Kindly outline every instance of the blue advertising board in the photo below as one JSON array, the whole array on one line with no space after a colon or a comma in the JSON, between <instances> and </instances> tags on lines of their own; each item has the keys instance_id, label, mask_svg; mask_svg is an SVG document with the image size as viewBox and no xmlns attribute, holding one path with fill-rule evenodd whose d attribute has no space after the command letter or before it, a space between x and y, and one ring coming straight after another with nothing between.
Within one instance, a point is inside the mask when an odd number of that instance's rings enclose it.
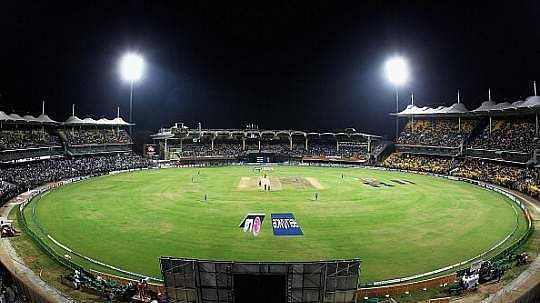
<instances>
[{"instance_id":1,"label":"blue advertising board","mask_svg":"<svg viewBox=\"0 0 540 303\"><path fill-rule=\"evenodd\" d=\"M276 236L299 236L303 235L302 229L296 220L294 215L291 213L279 213L275 214L271 214L273 233Z\"/></svg>"}]
</instances>

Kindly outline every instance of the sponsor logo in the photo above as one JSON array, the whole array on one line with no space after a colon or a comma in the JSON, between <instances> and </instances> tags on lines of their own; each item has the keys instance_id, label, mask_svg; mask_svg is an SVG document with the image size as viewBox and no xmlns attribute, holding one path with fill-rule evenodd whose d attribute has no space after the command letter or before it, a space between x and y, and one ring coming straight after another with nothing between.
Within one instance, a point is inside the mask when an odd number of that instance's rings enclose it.
<instances>
[{"instance_id":1,"label":"sponsor logo","mask_svg":"<svg viewBox=\"0 0 540 303\"><path fill-rule=\"evenodd\" d=\"M155 144L145 144L144 147L144 152L146 155L146 156L151 158L157 155L157 148Z\"/></svg>"},{"instance_id":2,"label":"sponsor logo","mask_svg":"<svg viewBox=\"0 0 540 303\"><path fill-rule=\"evenodd\" d=\"M296 220L295 217L292 213L280 213L276 214L271 214L273 233L276 236L299 236L303 235L302 229Z\"/></svg>"},{"instance_id":3,"label":"sponsor logo","mask_svg":"<svg viewBox=\"0 0 540 303\"><path fill-rule=\"evenodd\" d=\"M239 226L239 227L243 229L244 232L252 232L254 236L258 236L261 230L265 214L255 213L248 213L242 221Z\"/></svg>"}]
</instances>

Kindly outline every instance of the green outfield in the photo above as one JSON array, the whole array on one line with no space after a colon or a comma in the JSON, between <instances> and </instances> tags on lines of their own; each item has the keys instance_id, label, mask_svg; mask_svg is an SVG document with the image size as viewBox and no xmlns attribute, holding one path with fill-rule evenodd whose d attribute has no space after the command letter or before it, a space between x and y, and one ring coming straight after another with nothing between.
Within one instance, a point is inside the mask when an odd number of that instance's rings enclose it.
<instances>
[{"instance_id":1,"label":"green outfield","mask_svg":"<svg viewBox=\"0 0 540 303\"><path fill-rule=\"evenodd\" d=\"M52 191L35 203L35 218L31 214L33 206L25 209L31 229L36 230L36 218L55 239L78 252L100 261L128 270L160 278L159 256L169 256L221 260L264 261L309 261L313 260L359 258L363 260L361 278L362 282L399 277L429 271L461 261L483 252L501 240L514 229L516 221L512 203L499 194L465 183L427 176L405 173L353 168L295 167L277 166L270 171L256 172L249 166L211 168L177 168L125 173L95 178ZM277 237L272 234L270 213L294 213L305 235L294 237ZM257 238L237 227L246 214L251 212L267 214L260 234ZM519 213L519 231L514 238L526 231L525 218ZM259 189L259 182L271 184L272 192ZM315 193L319 193L319 200L314 199ZM265 172L268 178L260 180Z\"/></svg>"}]
</instances>

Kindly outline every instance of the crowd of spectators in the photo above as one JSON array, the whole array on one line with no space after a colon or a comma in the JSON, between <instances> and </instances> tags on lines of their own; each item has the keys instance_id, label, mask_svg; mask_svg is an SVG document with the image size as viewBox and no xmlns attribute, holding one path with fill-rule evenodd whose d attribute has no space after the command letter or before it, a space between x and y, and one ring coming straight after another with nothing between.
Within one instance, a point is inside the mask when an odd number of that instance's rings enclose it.
<instances>
[{"instance_id":1,"label":"crowd of spectators","mask_svg":"<svg viewBox=\"0 0 540 303\"><path fill-rule=\"evenodd\" d=\"M193 143L183 143L182 148L181 157L205 157L216 156L231 157L239 154L242 150L242 146L236 143L230 143L222 142L218 143L216 142L212 151L210 143Z\"/></svg>"},{"instance_id":2,"label":"crowd of spectators","mask_svg":"<svg viewBox=\"0 0 540 303\"><path fill-rule=\"evenodd\" d=\"M69 128L64 131L69 145L85 145L108 144L128 144L132 143L131 139L127 132L123 129L109 128Z\"/></svg>"},{"instance_id":3,"label":"crowd of spectators","mask_svg":"<svg viewBox=\"0 0 540 303\"><path fill-rule=\"evenodd\" d=\"M338 154L343 157L350 158L362 156L360 157L367 157L368 152L368 148L367 143L365 144L360 144L353 142L343 142L345 143L340 143Z\"/></svg>"},{"instance_id":4,"label":"crowd of spectators","mask_svg":"<svg viewBox=\"0 0 540 303\"><path fill-rule=\"evenodd\" d=\"M382 165L386 167L400 169L434 173L443 174L447 174L451 169L455 163L452 159L448 158L425 156L427 155L418 155L397 153L393 153L383 161Z\"/></svg>"},{"instance_id":5,"label":"crowd of spectators","mask_svg":"<svg viewBox=\"0 0 540 303\"><path fill-rule=\"evenodd\" d=\"M367 158L368 153L367 148L367 143L362 144L353 142L341 143L338 150L335 142L312 142L308 144L308 150L305 149L305 144L294 142L291 150L289 141L272 140L268 141L261 141L260 151L258 142L246 142L246 147L243 151L241 141L233 142L215 142L213 151L209 142L183 143L180 155L184 157L201 157L218 156L237 157L245 153L253 152L270 153L276 153L299 157L305 156L308 157L360 157ZM179 146L174 147L179 149Z\"/></svg>"},{"instance_id":6,"label":"crowd of spectators","mask_svg":"<svg viewBox=\"0 0 540 303\"><path fill-rule=\"evenodd\" d=\"M424 120L426 119L410 121L408 122L398 138L397 143L402 144L431 146L454 147L460 146L463 142L467 138L474 127L475 123L471 120L461 120L461 129L457 118L452 119Z\"/></svg>"},{"instance_id":7,"label":"crowd of spectators","mask_svg":"<svg viewBox=\"0 0 540 303\"><path fill-rule=\"evenodd\" d=\"M535 197L540 196L540 168L519 166L472 158L468 158L461 160L452 160L446 157L392 153L382 164L382 166L392 168L441 174L448 174L459 177L467 178L494 184L519 191Z\"/></svg>"},{"instance_id":8,"label":"crowd of spectators","mask_svg":"<svg viewBox=\"0 0 540 303\"><path fill-rule=\"evenodd\" d=\"M61 146L60 139L57 135L53 135L49 132L50 130L20 127L20 129L14 128L0 130L0 150L5 150L22 149L38 147Z\"/></svg>"},{"instance_id":9,"label":"crowd of spectators","mask_svg":"<svg viewBox=\"0 0 540 303\"><path fill-rule=\"evenodd\" d=\"M11 183L4 181L3 182L0 178L0 205L11 199L16 195L17 191L17 186Z\"/></svg>"},{"instance_id":10,"label":"crowd of spectators","mask_svg":"<svg viewBox=\"0 0 540 303\"><path fill-rule=\"evenodd\" d=\"M471 145L475 148L501 150L516 151L529 153L533 151L535 147L535 122L531 119L499 119L492 121L491 133L490 134L489 123L480 135L475 138Z\"/></svg>"},{"instance_id":11,"label":"crowd of spectators","mask_svg":"<svg viewBox=\"0 0 540 303\"><path fill-rule=\"evenodd\" d=\"M458 168L452 172L452 175L460 177L468 178L495 184L526 193L532 196L539 196L540 178L540 170L537 168L530 168L499 163L484 161L476 159L465 159L460 164Z\"/></svg>"},{"instance_id":12,"label":"crowd of spectators","mask_svg":"<svg viewBox=\"0 0 540 303\"><path fill-rule=\"evenodd\" d=\"M290 150L290 143L285 141L273 140L275 141L262 141L261 144L261 152L274 153L288 153ZM259 151L258 147L258 143L257 145L249 145L250 149L247 150L252 151L258 152Z\"/></svg>"},{"instance_id":13,"label":"crowd of spectators","mask_svg":"<svg viewBox=\"0 0 540 303\"><path fill-rule=\"evenodd\" d=\"M2 180L2 184L11 184L16 186L5 187L5 195L10 195L47 183L80 176L103 174L112 171L132 169L147 167L150 165L149 161L133 153L120 153L104 155L88 156L70 159L61 159L33 162L22 165L11 166L5 167L0 170L0 180Z\"/></svg>"},{"instance_id":14,"label":"crowd of spectators","mask_svg":"<svg viewBox=\"0 0 540 303\"><path fill-rule=\"evenodd\" d=\"M27 302L23 293L21 292L16 284L5 268L0 264L0 302L5 303L12 303Z\"/></svg>"}]
</instances>

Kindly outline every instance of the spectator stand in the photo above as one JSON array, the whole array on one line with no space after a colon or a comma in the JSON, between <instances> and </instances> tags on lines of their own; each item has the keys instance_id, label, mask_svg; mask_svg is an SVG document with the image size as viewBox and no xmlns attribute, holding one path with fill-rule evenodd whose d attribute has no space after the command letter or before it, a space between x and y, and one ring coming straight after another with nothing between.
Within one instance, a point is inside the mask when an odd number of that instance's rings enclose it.
<instances>
[{"instance_id":1,"label":"spectator stand","mask_svg":"<svg viewBox=\"0 0 540 303\"><path fill-rule=\"evenodd\" d=\"M31 161L61 157L63 154L62 144L60 140L56 128L59 123L51 119L45 114L43 109L41 116L35 117L27 114L23 117L14 113L9 115L0 110L0 163L10 163Z\"/></svg>"},{"instance_id":2,"label":"spectator stand","mask_svg":"<svg viewBox=\"0 0 540 303\"><path fill-rule=\"evenodd\" d=\"M536 156L540 154L537 148L539 126L538 119L538 111L540 111L540 98L536 93L536 83L533 95L522 101L496 103L491 100L491 91L488 92L489 98L476 109L469 111L459 100L449 107L441 106L436 108L418 107L414 104L408 105L406 109L396 114L399 117L409 118L409 122L396 141L396 150L402 152L431 155L468 156L510 163L537 164Z\"/></svg>"},{"instance_id":3,"label":"spectator stand","mask_svg":"<svg viewBox=\"0 0 540 303\"><path fill-rule=\"evenodd\" d=\"M126 152L131 150L132 141L125 128L130 125L118 116L114 119L108 119L104 118L97 120L90 118L81 119L72 114L62 125L64 127L59 130L60 136L66 144L66 150L69 155L78 155L121 152Z\"/></svg>"},{"instance_id":4,"label":"spectator stand","mask_svg":"<svg viewBox=\"0 0 540 303\"><path fill-rule=\"evenodd\" d=\"M378 142L382 137L358 132L351 128L341 132L310 132L294 130L264 130L252 127L244 129L190 129L179 122L169 129L162 129L152 136L155 144L159 145L161 160L178 160L182 161L193 160L200 161L221 159L230 161L235 159L239 161L250 161L254 155L275 155L276 162L307 161L315 158L319 161L333 161L337 159L341 161L366 162L369 158L375 146L380 153Z\"/></svg>"},{"instance_id":5,"label":"spectator stand","mask_svg":"<svg viewBox=\"0 0 540 303\"><path fill-rule=\"evenodd\" d=\"M412 103L406 107L403 111L392 115L399 117L404 117L409 119L405 127L396 139L395 146L396 151L401 152L420 154L428 154L450 156L461 156L464 143L475 126L475 121L466 116L468 109L461 103L459 93L457 102L448 107L444 106L440 106L436 108L424 107L418 107Z\"/></svg>"}]
</instances>

